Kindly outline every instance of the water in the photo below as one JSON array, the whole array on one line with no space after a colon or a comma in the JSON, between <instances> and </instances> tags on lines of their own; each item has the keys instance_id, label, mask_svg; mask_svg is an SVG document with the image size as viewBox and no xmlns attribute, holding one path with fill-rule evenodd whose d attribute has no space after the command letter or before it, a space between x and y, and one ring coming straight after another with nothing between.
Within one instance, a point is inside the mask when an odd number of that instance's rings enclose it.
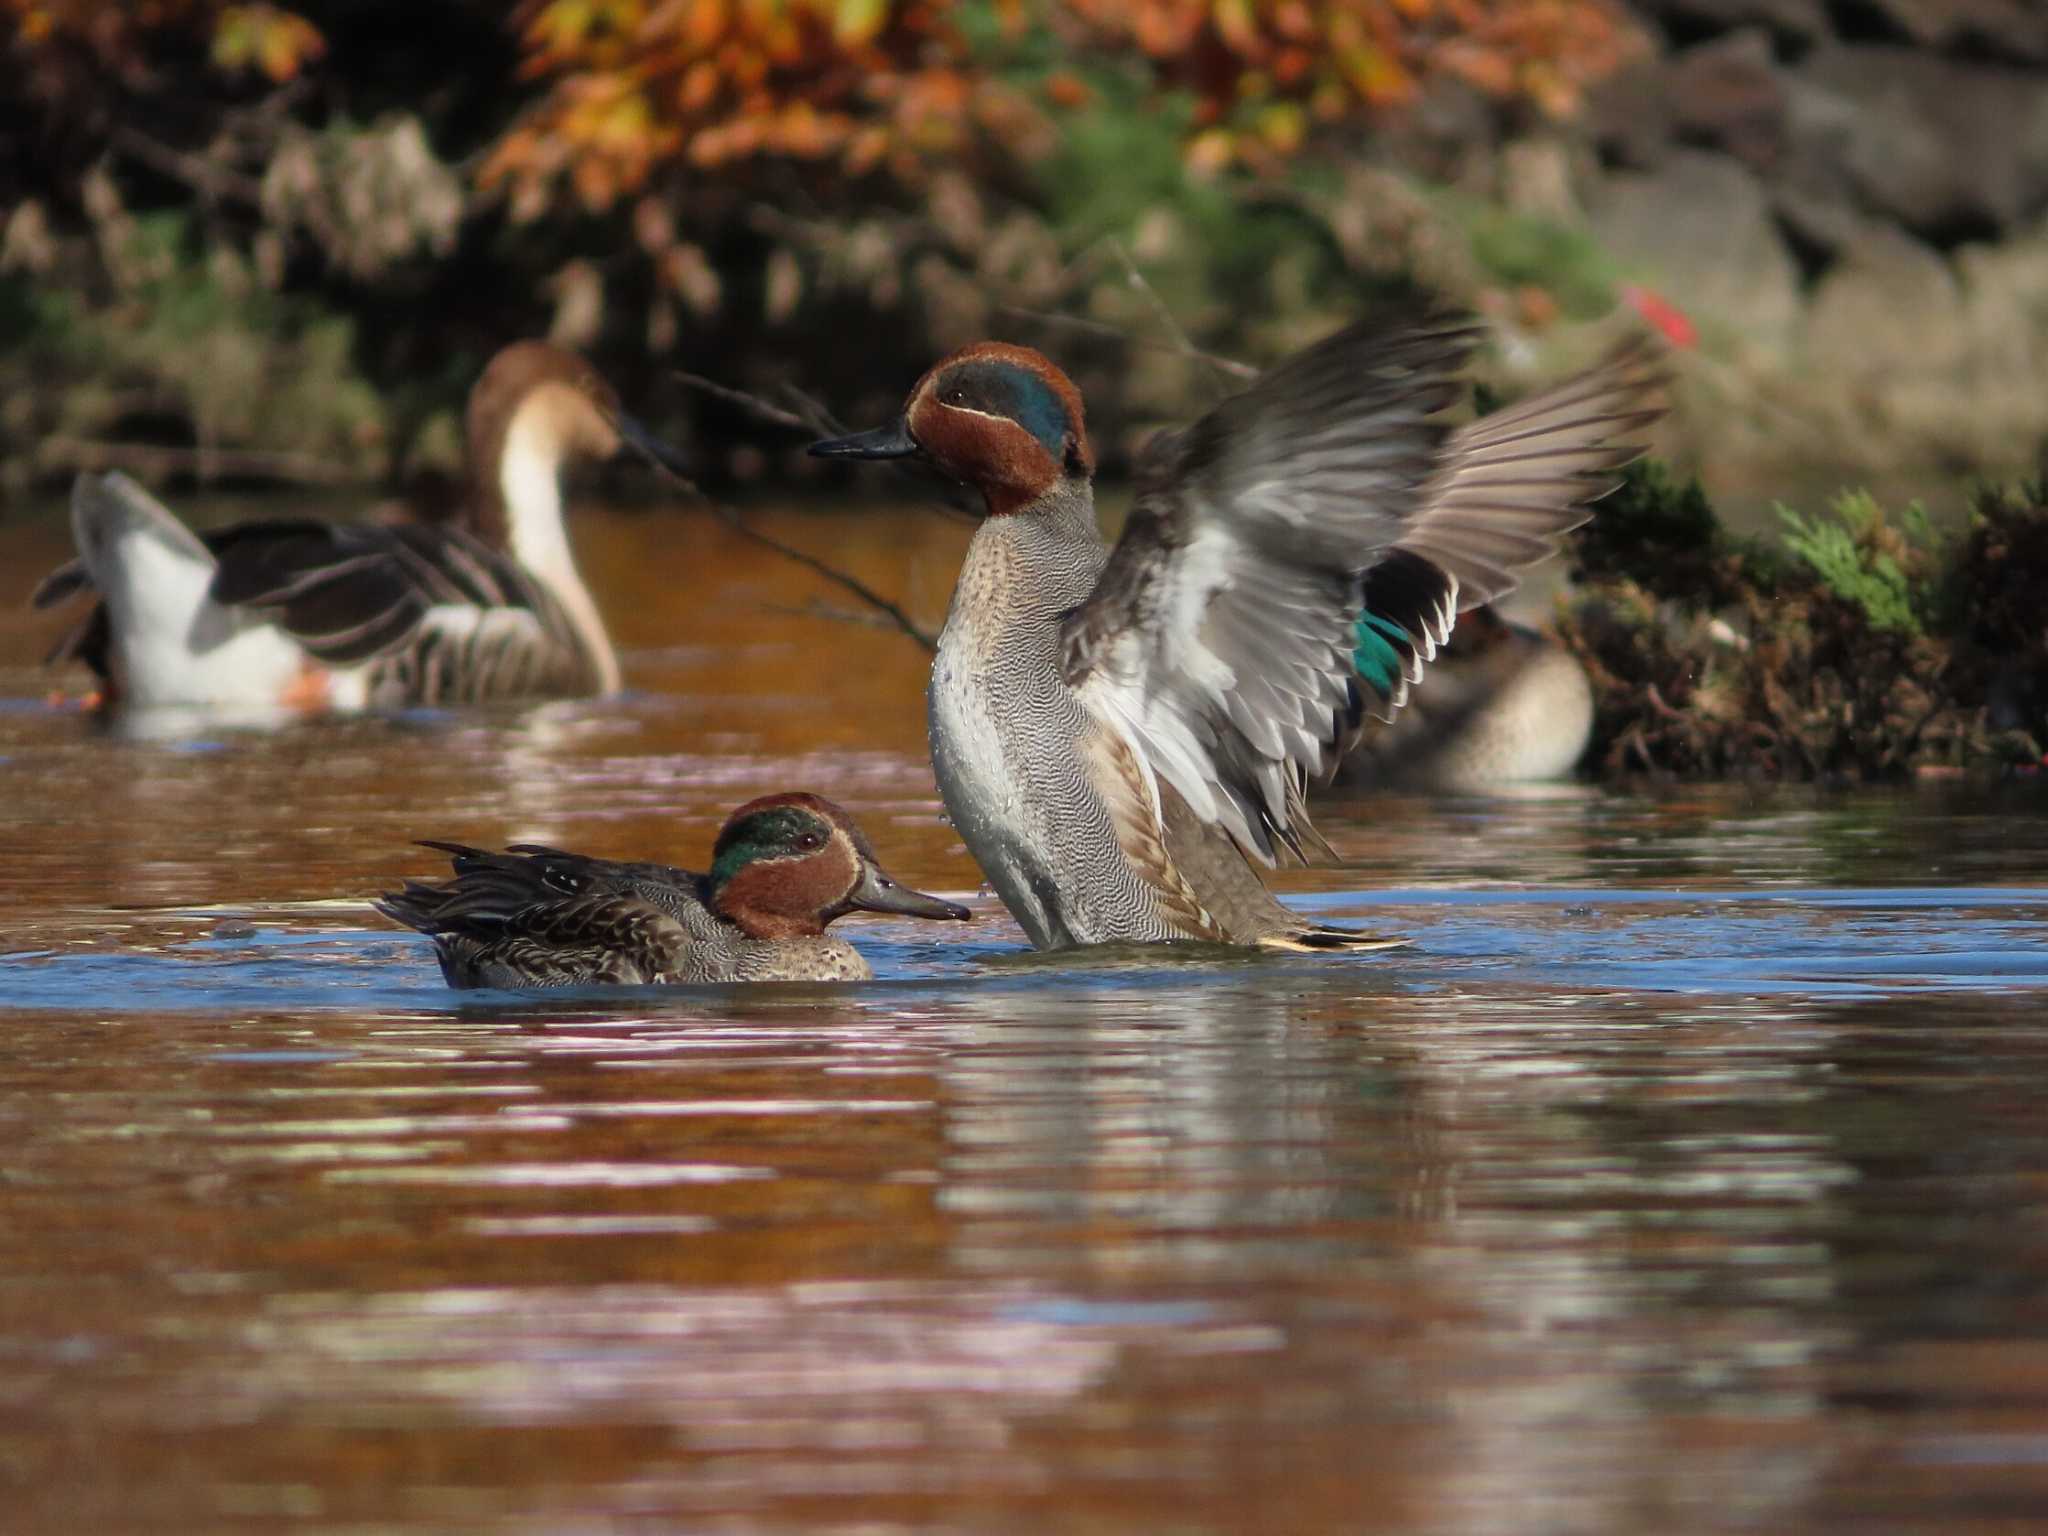
<instances>
[{"instance_id":1,"label":"water","mask_svg":"<svg viewBox=\"0 0 2048 1536\"><path fill-rule=\"evenodd\" d=\"M552 841L601 853L699 858L729 805L766 789L814 787L852 806L899 877L964 896L978 877L937 812L921 741L920 656L901 638L803 612L821 593L699 519L618 515L577 528L637 691L618 701L249 732L191 727L117 738L62 704L30 662L47 634L8 606L63 549L59 524L0 527L0 1122L0 1473L11 1531L770 1531L2007 1532L2048 1521L2048 827L2039 784L1840 795L1729 790L1330 803L1319 822L1348 862L1286 878L1318 913L1413 934L1411 950L1354 961L1133 954L1037 960L987 897L971 927L852 923L883 979L867 989L740 988L536 999L446 992L420 941L377 920L366 898L435 862L412 837ZM938 616L961 537L944 523L787 513L774 524Z\"/></svg>"}]
</instances>

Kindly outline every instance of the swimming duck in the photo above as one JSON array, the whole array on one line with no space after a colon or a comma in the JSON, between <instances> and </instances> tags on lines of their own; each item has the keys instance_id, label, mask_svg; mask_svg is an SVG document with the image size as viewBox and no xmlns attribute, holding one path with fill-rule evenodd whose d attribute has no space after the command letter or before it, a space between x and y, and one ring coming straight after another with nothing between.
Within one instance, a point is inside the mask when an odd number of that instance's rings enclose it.
<instances>
[{"instance_id":1,"label":"swimming duck","mask_svg":"<svg viewBox=\"0 0 2048 1536\"><path fill-rule=\"evenodd\" d=\"M1656 418L1657 367L1647 350L1627 347L1579 377L1459 428L1438 420L1479 332L1467 322L1430 319L1386 329L1356 324L1295 355L1187 428L1155 437L1136 466L1134 502L1114 550L1097 530L1082 401L1073 383L1038 351L987 341L934 365L890 426L812 445L817 456L877 459L919 456L980 492L986 513L971 542L934 661L927 704L935 776L956 829L1034 945L1204 940L1288 948L1361 949L1400 941L1312 923L1275 900L1254 868L1318 843L1302 804L1309 780L1326 776L1370 714L1392 715L1461 613L1513 588L1517 570L1548 555L1637 450L1624 440Z\"/></svg>"},{"instance_id":2,"label":"swimming duck","mask_svg":"<svg viewBox=\"0 0 2048 1536\"><path fill-rule=\"evenodd\" d=\"M867 839L844 809L816 794L785 793L752 800L731 813L715 841L708 875L660 864L603 860L534 845L516 845L499 854L455 843L423 843L452 855L455 879L440 885L412 882L375 903L380 913L433 937L444 976L451 987L545 988L570 985L869 979L873 973L857 949L824 931L837 918L857 910L963 922L971 916L964 907L899 885L880 869Z\"/></svg>"},{"instance_id":3,"label":"swimming duck","mask_svg":"<svg viewBox=\"0 0 2048 1536\"><path fill-rule=\"evenodd\" d=\"M1461 616L1451 640L1430 668L1426 687L1419 688L1389 726L1366 733L1336 775L1343 783L1451 793L1481 793L1511 785L1563 778L1573 771L1591 738L1595 708L1591 683L1582 662L1553 636L1486 606Z\"/></svg>"},{"instance_id":4,"label":"swimming duck","mask_svg":"<svg viewBox=\"0 0 2048 1536\"><path fill-rule=\"evenodd\" d=\"M50 661L78 658L102 677L107 699L137 706L185 705L339 711L615 692L619 667L595 604L576 568L564 531L559 471L572 458L610 458L627 445L672 466L674 456L621 411L614 392L583 359L551 345L523 341L499 351L473 386L466 413L469 491L461 513L447 522L333 522L304 518L256 521L197 535L123 473L81 475L70 507L79 556L45 578L32 600L39 609L91 589L101 600L53 651Z\"/></svg>"}]
</instances>

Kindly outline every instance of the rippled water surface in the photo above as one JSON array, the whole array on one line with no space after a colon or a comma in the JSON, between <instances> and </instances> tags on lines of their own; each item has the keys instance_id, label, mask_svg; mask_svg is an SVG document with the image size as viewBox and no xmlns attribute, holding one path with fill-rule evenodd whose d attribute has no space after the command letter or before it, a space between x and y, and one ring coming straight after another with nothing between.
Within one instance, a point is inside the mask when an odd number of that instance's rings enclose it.
<instances>
[{"instance_id":1,"label":"rippled water surface","mask_svg":"<svg viewBox=\"0 0 2048 1536\"><path fill-rule=\"evenodd\" d=\"M2048 1522L2048 822L2041 784L1863 794L1566 791L1504 800L1338 799L1319 818L1346 863L1285 877L1317 912L1413 934L1411 950L1352 960L1034 959L990 898L971 928L849 924L884 978L866 989L750 988L524 999L445 991L420 939L382 924L366 898L434 862L412 837L551 841L599 853L701 859L723 810L756 792L811 787L853 807L896 874L935 891L973 893L978 875L939 816L922 743L921 656L902 639L808 611L831 597L698 518L595 514L577 528L634 691L614 702L240 732L172 721L119 736L47 694L82 683L32 666L53 630L13 606L66 544L60 521L0 527L0 1481L8 1530L785 1531L2014 1532ZM928 518L787 514L777 529L837 555L935 621L963 536Z\"/></svg>"}]
</instances>

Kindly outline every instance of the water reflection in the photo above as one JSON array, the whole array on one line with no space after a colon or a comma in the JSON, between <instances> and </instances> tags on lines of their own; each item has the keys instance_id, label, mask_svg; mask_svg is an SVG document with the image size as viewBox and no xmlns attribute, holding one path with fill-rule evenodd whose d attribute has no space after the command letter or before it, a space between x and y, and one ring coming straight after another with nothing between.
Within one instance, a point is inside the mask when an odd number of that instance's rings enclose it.
<instances>
[{"instance_id":1,"label":"water reflection","mask_svg":"<svg viewBox=\"0 0 2048 1536\"><path fill-rule=\"evenodd\" d=\"M1363 964L1145 953L1046 961L994 909L941 943L907 922L855 930L885 980L865 989L721 988L529 998L448 993L419 940L375 927L362 899L432 861L409 838L548 839L606 854L700 857L725 810L756 789L811 786L845 800L907 880L958 893L978 880L935 808L917 701L924 659L893 638L767 610L808 596L702 531L722 567L663 560L676 528L598 518L587 547L638 691L608 702L122 741L41 703L38 673L0 670L0 808L11 878L0 882L0 1231L0 1433L13 1529L748 1530L1814 1532L2032 1521L2048 1435L2048 1133L2038 1109L2048 1088L2048 823L2030 786L1838 796L1722 789L1449 800L1348 796L1320 816L1348 863L1285 878L1318 914L1411 932L1413 948ZM897 525L848 520L848 550L881 585L943 562Z\"/></svg>"}]
</instances>

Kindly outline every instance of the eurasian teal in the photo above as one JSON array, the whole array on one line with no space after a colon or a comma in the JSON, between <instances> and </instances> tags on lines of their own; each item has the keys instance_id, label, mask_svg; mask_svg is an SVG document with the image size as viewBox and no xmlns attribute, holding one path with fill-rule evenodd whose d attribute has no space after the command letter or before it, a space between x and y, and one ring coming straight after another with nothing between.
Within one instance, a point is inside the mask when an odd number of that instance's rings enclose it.
<instances>
[{"instance_id":1,"label":"eurasian teal","mask_svg":"<svg viewBox=\"0 0 2048 1536\"><path fill-rule=\"evenodd\" d=\"M124 474L82 475L73 487L72 518L79 557L46 577L32 601L41 608L91 588L101 599L52 653L51 660L81 659L102 677L107 698L127 704L341 711L616 691L621 675L597 608L576 569L563 524L559 470L572 458L610 458L627 445L672 466L673 456L620 410L615 393L583 359L550 345L524 341L499 351L470 392L466 422L469 480L466 504L450 522L336 523L301 517L245 523L198 536Z\"/></svg>"},{"instance_id":2,"label":"eurasian teal","mask_svg":"<svg viewBox=\"0 0 2048 1536\"><path fill-rule=\"evenodd\" d=\"M1430 668L1427 681L1387 727L1367 732L1337 771L1341 783L1432 792L1477 793L1570 775L1591 738L1595 709L1592 687L1584 665L1554 635L1505 616L1490 604L1461 616L1450 642Z\"/></svg>"},{"instance_id":3,"label":"eurasian teal","mask_svg":"<svg viewBox=\"0 0 2048 1536\"><path fill-rule=\"evenodd\" d=\"M757 799L734 810L717 836L708 875L656 863L607 861L534 845L516 845L501 854L441 841L422 844L451 854L456 878L440 885L413 882L375 903L382 914L431 936L450 987L546 988L571 985L870 979L872 970L854 947L824 931L837 918L857 910L964 922L971 914L962 906L900 886L879 868L867 839L844 809L816 795L789 792Z\"/></svg>"},{"instance_id":4,"label":"eurasian teal","mask_svg":"<svg viewBox=\"0 0 2048 1536\"><path fill-rule=\"evenodd\" d=\"M1136 468L1136 498L1114 551L1103 542L1092 506L1092 457L1078 390L1048 359L1028 348L981 342L942 360L919 381L898 421L872 432L813 445L816 455L861 458L922 457L981 492L987 514L973 537L935 658L929 695L930 737L938 785L958 832L1034 945L1201 940L1347 950L1396 942L1312 923L1272 898L1251 863L1306 856L1305 790L1344 754L1368 713L1391 715L1450 633L1458 613L1512 589L1519 569L1550 554L1637 450L1624 441L1657 417L1658 369L1646 348L1625 348L1583 375L1460 428L1439 421L1478 331L1463 322L1427 321L1390 330L1355 325L1294 356L1188 428L1155 437Z\"/></svg>"}]
</instances>

